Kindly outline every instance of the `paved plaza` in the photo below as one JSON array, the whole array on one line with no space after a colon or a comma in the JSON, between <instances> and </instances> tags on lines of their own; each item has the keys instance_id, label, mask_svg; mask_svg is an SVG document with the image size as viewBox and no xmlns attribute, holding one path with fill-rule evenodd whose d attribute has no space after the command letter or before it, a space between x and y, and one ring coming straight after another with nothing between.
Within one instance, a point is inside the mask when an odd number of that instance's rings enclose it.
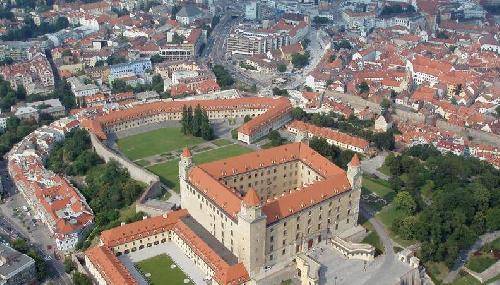
<instances>
[{"instance_id":1,"label":"paved plaza","mask_svg":"<svg viewBox=\"0 0 500 285\"><path fill-rule=\"evenodd\" d=\"M119 258L139 283L141 285L148 285L145 279L133 264L141 261L162 254L168 254L172 259L193 282L198 285L204 285L207 283L203 279L206 277L200 269L195 265L193 261L188 258L173 242L166 242L168 243L161 244L124 255L119 256Z\"/></svg>"},{"instance_id":2,"label":"paved plaza","mask_svg":"<svg viewBox=\"0 0 500 285\"><path fill-rule=\"evenodd\" d=\"M353 285L376 284L372 282L375 278L377 284L395 284L400 279L397 278L414 269L407 264L398 261L394 258L386 259L384 255L378 256L373 262L366 262L361 260L347 259L330 245L323 245L316 247L309 255L322 264L320 272L320 284L340 285L345 284Z\"/></svg>"}]
</instances>

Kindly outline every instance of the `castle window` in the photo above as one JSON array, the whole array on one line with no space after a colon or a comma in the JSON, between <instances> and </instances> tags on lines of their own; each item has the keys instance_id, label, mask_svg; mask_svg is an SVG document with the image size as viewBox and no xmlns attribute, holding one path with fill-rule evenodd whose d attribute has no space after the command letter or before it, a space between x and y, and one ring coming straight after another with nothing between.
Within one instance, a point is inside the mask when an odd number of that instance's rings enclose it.
<instances>
[{"instance_id":1,"label":"castle window","mask_svg":"<svg viewBox=\"0 0 500 285\"><path fill-rule=\"evenodd\" d=\"M282 251L282 255L285 255L286 251L284 248Z\"/></svg>"}]
</instances>

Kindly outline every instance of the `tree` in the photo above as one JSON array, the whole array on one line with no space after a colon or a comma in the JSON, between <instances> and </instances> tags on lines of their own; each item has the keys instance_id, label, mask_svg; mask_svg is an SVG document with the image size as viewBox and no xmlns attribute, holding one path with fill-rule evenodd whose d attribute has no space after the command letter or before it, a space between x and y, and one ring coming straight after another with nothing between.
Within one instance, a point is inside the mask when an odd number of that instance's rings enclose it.
<instances>
[{"instance_id":1,"label":"tree","mask_svg":"<svg viewBox=\"0 0 500 285\"><path fill-rule=\"evenodd\" d=\"M405 191L402 191L398 192L394 200L394 204L395 208L403 212L408 215L411 215L415 213L416 207L416 203L414 199L409 192Z\"/></svg>"},{"instance_id":2,"label":"tree","mask_svg":"<svg viewBox=\"0 0 500 285\"><path fill-rule=\"evenodd\" d=\"M381 112L383 114L385 114L389 109L391 105L391 101L386 98L383 98L383 99L380 104Z\"/></svg>"},{"instance_id":3,"label":"tree","mask_svg":"<svg viewBox=\"0 0 500 285\"><path fill-rule=\"evenodd\" d=\"M76 269L76 267L74 263L70 257L65 257L63 264L65 272L69 274L70 273L74 270Z\"/></svg>"},{"instance_id":4,"label":"tree","mask_svg":"<svg viewBox=\"0 0 500 285\"><path fill-rule=\"evenodd\" d=\"M369 91L369 85L367 84L368 83L364 81L357 85L358 92L361 94L364 93L368 93Z\"/></svg>"},{"instance_id":5,"label":"tree","mask_svg":"<svg viewBox=\"0 0 500 285\"><path fill-rule=\"evenodd\" d=\"M280 134L277 130L273 130L268 134L268 138L270 141L272 146L278 146L283 144L283 139Z\"/></svg>"},{"instance_id":6,"label":"tree","mask_svg":"<svg viewBox=\"0 0 500 285\"><path fill-rule=\"evenodd\" d=\"M274 96L282 96L286 97L290 95L289 94L287 90L285 89L281 89L277 87L274 87L272 90Z\"/></svg>"},{"instance_id":7,"label":"tree","mask_svg":"<svg viewBox=\"0 0 500 285\"><path fill-rule=\"evenodd\" d=\"M352 46L349 41L348 41L344 39L338 42L334 42L334 47L337 51L343 48L344 49L352 49Z\"/></svg>"},{"instance_id":8,"label":"tree","mask_svg":"<svg viewBox=\"0 0 500 285\"><path fill-rule=\"evenodd\" d=\"M306 38L302 40L301 43L301 44L304 49L308 49L306 48L308 47L310 43L310 39Z\"/></svg>"},{"instance_id":9,"label":"tree","mask_svg":"<svg viewBox=\"0 0 500 285\"><path fill-rule=\"evenodd\" d=\"M74 272L72 276L72 280L74 285L92 285L92 280L86 275L79 272Z\"/></svg>"},{"instance_id":10,"label":"tree","mask_svg":"<svg viewBox=\"0 0 500 285\"><path fill-rule=\"evenodd\" d=\"M282 73L287 71L287 66L285 64L281 63L277 65L277 71Z\"/></svg>"},{"instance_id":11,"label":"tree","mask_svg":"<svg viewBox=\"0 0 500 285\"><path fill-rule=\"evenodd\" d=\"M409 240L414 239L417 222L418 222L416 217L414 216L405 216L403 217L399 217L395 219L392 225L392 229L400 236L404 239Z\"/></svg>"},{"instance_id":12,"label":"tree","mask_svg":"<svg viewBox=\"0 0 500 285\"><path fill-rule=\"evenodd\" d=\"M296 53L292 54L292 59L291 61L294 67L294 68L301 69L308 65L309 63L310 54L309 51L307 51L302 54L300 53Z\"/></svg>"},{"instance_id":13,"label":"tree","mask_svg":"<svg viewBox=\"0 0 500 285\"><path fill-rule=\"evenodd\" d=\"M129 87L124 80L120 79L114 79L111 85L113 94L114 93L120 93L129 91L130 89Z\"/></svg>"},{"instance_id":14,"label":"tree","mask_svg":"<svg viewBox=\"0 0 500 285\"><path fill-rule=\"evenodd\" d=\"M393 132L390 130L384 133L377 133L373 135L372 140L376 147L380 149L387 150L393 150L395 147L395 140Z\"/></svg>"},{"instance_id":15,"label":"tree","mask_svg":"<svg viewBox=\"0 0 500 285\"><path fill-rule=\"evenodd\" d=\"M500 118L500 105L497 105L495 109L496 113L495 116L498 118Z\"/></svg>"},{"instance_id":16,"label":"tree","mask_svg":"<svg viewBox=\"0 0 500 285\"><path fill-rule=\"evenodd\" d=\"M158 54L154 54L154 55L150 57L151 62L154 64L160 63L164 61L166 59Z\"/></svg>"},{"instance_id":17,"label":"tree","mask_svg":"<svg viewBox=\"0 0 500 285\"><path fill-rule=\"evenodd\" d=\"M295 120L301 120L306 117L307 113L301 108L299 107L295 107L292 111L292 118Z\"/></svg>"},{"instance_id":18,"label":"tree","mask_svg":"<svg viewBox=\"0 0 500 285\"><path fill-rule=\"evenodd\" d=\"M319 25L325 25L329 23L330 21L327 17L315 16L313 19L314 24Z\"/></svg>"},{"instance_id":19,"label":"tree","mask_svg":"<svg viewBox=\"0 0 500 285\"><path fill-rule=\"evenodd\" d=\"M246 123L252 119L249 115L245 115L244 119L244 123Z\"/></svg>"},{"instance_id":20,"label":"tree","mask_svg":"<svg viewBox=\"0 0 500 285\"><path fill-rule=\"evenodd\" d=\"M164 88L164 82L162 77L158 74L157 74L153 76L152 81L152 89L158 93L159 93L163 92Z\"/></svg>"},{"instance_id":21,"label":"tree","mask_svg":"<svg viewBox=\"0 0 500 285\"><path fill-rule=\"evenodd\" d=\"M217 82L221 88L227 88L233 85L235 82L233 78L225 68L221 65L214 65L212 69L216 77Z\"/></svg>"}]
</instances>

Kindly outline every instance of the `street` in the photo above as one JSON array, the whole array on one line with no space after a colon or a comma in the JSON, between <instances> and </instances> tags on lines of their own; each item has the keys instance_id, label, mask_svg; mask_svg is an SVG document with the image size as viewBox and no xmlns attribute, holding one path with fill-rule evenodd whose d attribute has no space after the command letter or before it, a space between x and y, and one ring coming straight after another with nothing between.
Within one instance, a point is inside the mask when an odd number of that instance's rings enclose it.
<instances>
[{"instance_id":1,"label":"street","mask_svg":"<svg viewBox=\"0 0 500 285\"><path fill-rule=\"evenodd\" d=\"M12 240L19 238L23 238L43 256L46 262L48 268L49 276L46 281L58 284L72 284L70 277L64 271L62 260L57 260L54 255L55 244L53 239L50 235L46 226L39 221L34 221L32 211L28 210L28 206L22 195L18 193L9 177L6 167L6 161L0 161L0 171L5 193L4 203L0 204L0 233Z\"/></svg>"}]
</instances>

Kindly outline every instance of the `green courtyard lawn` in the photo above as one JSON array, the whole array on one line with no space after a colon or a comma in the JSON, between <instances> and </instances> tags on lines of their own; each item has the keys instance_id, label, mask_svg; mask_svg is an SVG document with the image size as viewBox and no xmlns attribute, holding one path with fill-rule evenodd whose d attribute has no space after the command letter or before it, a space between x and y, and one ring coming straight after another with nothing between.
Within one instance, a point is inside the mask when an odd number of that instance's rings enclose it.
<instances>
[{"instance_id":1,"label":"green courtyard lawn","mask_svg":"<svg viewBox=\"0 0 500 285\"><path fill-rule=\"evenodd\" d=\"M167 128L163 128L140 134L134 135L118 140L117 143L119 148L129 159L134 160L175 150L181 149L187 146L194 146L205 141L201 138L184 135L179 127L169 127Z\"/></svg>"},{"instance_id":2,"label":"green courtyard lawn","mask_svg":"<svg viewBox=\"0 0 500 285\"><path fill-rule=\"evenodd\" d=\"M160 255L144 260L135 264L140 271L143 275L150 274L150 277L146 277L151 285L162 285L166 284L173 285L184 285L184 279L189 279L179 267L171 268L174 263L168 255L164 254L160 254ZM187 284L193 284L191 281Z\"/></svg>"},{"instance_id":3,"label":"green courtyard lawn","mask_svg":"<svg viewBox=\"0 0 500 285\"><path fill-rule=\"evenodd\" d=\"M232 144L216 149L203 152L198 154L194 154L193 159L193 163L199 164L214 161L247 153L253 151L250 149L236 144ZM163 163L154 165L147 168L149 170L158 175L161 179L163 183L175 191L179 193L178 168L179 159L175 159Z\"/></svg>"},{"instance_id":4,"label":"green courtyard lawn","mask_svg":"<svg viewBox=\"0 0 500 285\"><path fill-rule=\"evenodd\" d=\"M220 147L228 145L233 144L233 142L229 140L221 138L222 139L217 139L212 141L212 143Z\"/></svg>"},{"instance_id":5,"label":"green courtyard lawn","mask_svg":"<svg viewBox=\"0 0 500 285\"><path fill-rule=\"evenodd\" d=\"M374 178L370 176L364 174L363 179L363 188L378 195L379 197L384 199L389 203L392 201L396 194L394 190L390 188L389 182L378 178Z\"/></svg>"}]
</instances>

